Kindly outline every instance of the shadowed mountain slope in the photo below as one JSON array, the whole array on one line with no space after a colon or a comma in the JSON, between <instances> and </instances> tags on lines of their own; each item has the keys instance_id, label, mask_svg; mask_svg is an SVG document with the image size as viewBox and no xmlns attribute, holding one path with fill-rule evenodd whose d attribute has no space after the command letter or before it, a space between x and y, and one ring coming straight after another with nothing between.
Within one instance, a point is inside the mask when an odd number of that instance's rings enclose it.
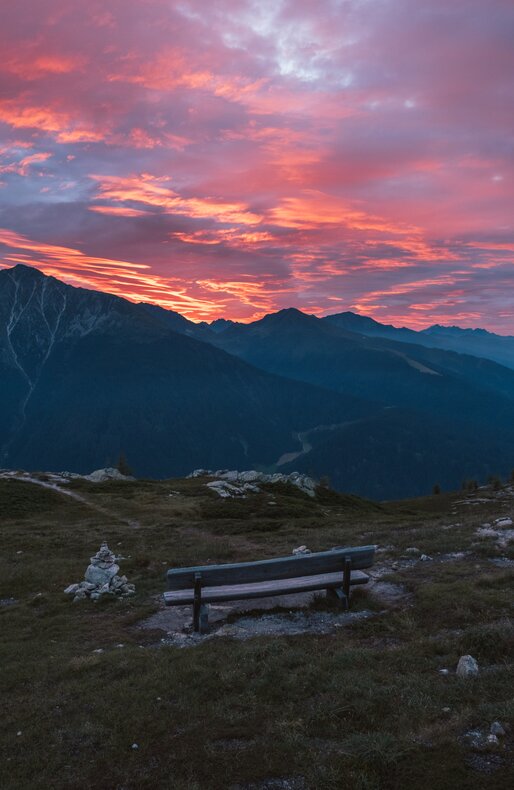
<instances>
[{"instance_id":1,"label":"shadowed mountain slope","mask_svg":"<svg viewBox=\"0 0 514 790\"><path fill-rule=\"evenodd\" d=\"M406 328L398 328L391 325L384 325L371 318L348 312L325 316L324 321L345 330L372 337L381 337L404 343L409 343L461 353L487 359L510 368L514 368L514 337L498 335L479 328L475 329L465 329L455 326L447 326L435 325L419 332Z\"/></svg>"},{"instance_id":2,"label":"shadowed mountain slope","mask_svg":"<svg viewBox=\"0 0 514 790\"><path fill-rule=\"evenodd\" d=\"M2 465L83 471L114 462L123 450L138 475L160 476L186 473L197 466L247 466L272 464L279 455L297 448L294 433L325 422L372 413L372 407L353 397L345 397L265 373L212 346L167 329L161 316L146 308L106 294L73 288L30 268L21 266L0 272L0 370L2 375L0 438Z\"/></svg>"}]
</instances>

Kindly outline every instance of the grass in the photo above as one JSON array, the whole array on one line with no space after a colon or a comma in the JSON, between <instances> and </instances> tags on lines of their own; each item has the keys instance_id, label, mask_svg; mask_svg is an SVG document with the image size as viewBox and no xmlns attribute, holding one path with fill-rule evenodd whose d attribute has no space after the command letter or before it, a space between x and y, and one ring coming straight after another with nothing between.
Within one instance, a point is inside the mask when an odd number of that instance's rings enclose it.
<instances>
[{"instance_id":1,"label":"grass","mask_svg":"<svg viewBox=\"0 0 514 790\"><path fill-rule=\"evenodd\" d=\"M476 526L506 512L503 500L461 509L450 494L381 506L327 492L315 501L288 487L272 487L243 501L220 501L197 480L92 484L80 480L70 485L86 504L23 482L0 480L0 599L16 599L15 604L0 606L1 643L0 787L4 790L24 788L201 789L262 786L271 778L289 779L291 787L375 790L399 788L511 788L514 779L512 751L500 749L498 768L490 773L473 770L459 737L471 727L487 728L496 718L512 726L514 714L512 573L488 561L500 553L492 541L477 541ZM388 549L377 555L377 562L391 563L413 545L436 559L396 570L384 579L403 584L412 595L404 606L388 609L328 636L263 637L241 642L228 639L212 640L189 650L157 646L161 633L138 629L138 623L157 609L166 567L219 561L246 560L278 556L305 542L313 550L372 542ZM120 566L138 591L134 599L74 605L61 590L82 578L88 559L104 538L125 557ZM477 679L465 682L438 672L443 668L454 669L461 654L470 652L483 668ZM451 551L471 551L462 559L442 564L436 557ZM364 590L356 598L357 607L368 606ZM112 520L90 506L112 513Z\"/></svg>"}]
</instances>

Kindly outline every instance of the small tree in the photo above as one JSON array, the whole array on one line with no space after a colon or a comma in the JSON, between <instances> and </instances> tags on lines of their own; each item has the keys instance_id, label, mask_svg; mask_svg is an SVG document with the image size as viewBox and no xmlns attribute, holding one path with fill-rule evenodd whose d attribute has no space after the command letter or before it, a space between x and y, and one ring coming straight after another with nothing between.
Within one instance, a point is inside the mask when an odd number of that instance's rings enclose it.
<instances>
[{"instance_id":1,"label":"small tree","mask_svg":"<svg viewBox=\"0 0 514 790\"><path fill-rule=\"evenodd\" d=\"M441 491L440 485L437 483L435 484L434 485L432 491L433 495L440 495Z\"/></svg>"},{"instance_id":2,"label":"small tree","mask_svg":"<svg viewBox=\"0 0 514 790\"><path fill-rule=\"evenodd\" d=\"M132 476L132 470L129 465L127 461L126 457L123 451L119 455L118 461L116 467L120 473L126 476Z\"/></svg>"},{"instance_id":3,"label":"small tree","mask_svg":"<svg viewBox=\"0 0 514 790\"><path fill-rule=\"evenodd\" d=\"M500 478L497 476L493 475L489 476L489 482L493 490L496 491L500 490L502 486L502 482Z\"/></svg>"}]
</instances>

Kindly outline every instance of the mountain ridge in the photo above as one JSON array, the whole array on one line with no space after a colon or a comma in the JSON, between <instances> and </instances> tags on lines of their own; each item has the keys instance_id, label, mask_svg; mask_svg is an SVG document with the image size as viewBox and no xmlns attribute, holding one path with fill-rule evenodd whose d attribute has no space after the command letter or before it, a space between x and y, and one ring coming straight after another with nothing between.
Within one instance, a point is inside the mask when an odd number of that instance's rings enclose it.
<instances>
[{"instance_id":1,"label":"mountain ridge","mask_svg":"<svg viewBox=\"0 0 514 790\"><path fill-rule=\"evenodd\" d=\"M355 332L290 307L248 324L227 321L216 330L155 305L130 302L118 296L70 286L29 266L0 270L0 369L3 385L0 397L0 441L3 463L26 468L54 468L82 472L114 463L119 452L124 452L138 474L158 477L186 473L195 468L248 467L294 471L330 476L336 489L383 498L424 493L432 480L448 488L460 485L460 476L484 478L490 474L507 473L514 464L514 371L486 359Z\"/></svg>"}]
</instances>

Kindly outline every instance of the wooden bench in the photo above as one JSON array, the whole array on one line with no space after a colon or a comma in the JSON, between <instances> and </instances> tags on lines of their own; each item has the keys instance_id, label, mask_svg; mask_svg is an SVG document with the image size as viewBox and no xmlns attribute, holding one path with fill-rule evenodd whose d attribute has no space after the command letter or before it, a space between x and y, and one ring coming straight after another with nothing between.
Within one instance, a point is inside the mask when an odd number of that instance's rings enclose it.
<instances>
[{"instance_id":1,"label":"wooden bench","mask_svg":"<svg viewBox=\"0 0 514 790\"><path fill-rule=\"evenodd\" d=\"M290 556L260 561L170 569L167 573L168 591L163 594L166 605L175 606L193 604L193 622L195 632L205 633L208 626L208 603L257 598L326 589L328 594L337 596L344 608L350 607L350 586L366 584L370 578L361 570L373 564L375 546L354 547L338 548L323 552Z\"/></svg>"}]
</instances>

